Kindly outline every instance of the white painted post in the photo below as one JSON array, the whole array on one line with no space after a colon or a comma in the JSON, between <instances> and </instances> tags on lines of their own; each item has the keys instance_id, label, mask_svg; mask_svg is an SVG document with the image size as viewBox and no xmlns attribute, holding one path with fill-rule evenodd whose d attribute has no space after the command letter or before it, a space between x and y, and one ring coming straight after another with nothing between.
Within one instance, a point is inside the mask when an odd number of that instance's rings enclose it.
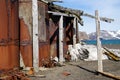
<instances>
[{"instance_id":1,"label":"white painted post","mask_svg":"<svg viewBox=\"0 0 120 80\"><path fill-rule=\"evenodd\" d=\"M33 65L35 72L38 72L39 70L39 46L38 33L38 5L37 0L32 0L32 10L33 24Z\"/></svg>"},{"instance_id":2,"label":"white painted post","mask_svg":"<svg viewBox=\"0 0 120 80\"><path fill-rule=\"evenodd\" d=\"M76 17L74 17L73 26L73 47L75 47L76 41Z\"/></svg>"},{"instance_id":3,"label":"white painted post","mask_svg":"<svg viewBox=\"0 0 120 80\"><path fill-rule=\"evenodd\" d=\"M63 16L60 16L59 25L59 62L62 63L63 61Z\"/></svg>"},{"instance_id":4,"label":"white painted post","mask_svg":"<svg viewBox=\"0 0 120 80\"><path fill-rule=\"evenodd\" d=\"M98 71L103 72L103 68L102 59L102 52L101 47L100 34L100 19L98 14L98 10L95 11L96 20L95 18L96 23L96 27L97 39L97 50L98 64Z\"/></svg>"}]
</instances>

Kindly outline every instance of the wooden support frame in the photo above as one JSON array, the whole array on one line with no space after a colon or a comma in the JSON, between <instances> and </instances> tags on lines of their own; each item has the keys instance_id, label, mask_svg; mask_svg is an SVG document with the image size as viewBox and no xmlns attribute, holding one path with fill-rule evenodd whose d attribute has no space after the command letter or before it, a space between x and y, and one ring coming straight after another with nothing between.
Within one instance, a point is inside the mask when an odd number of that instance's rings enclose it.
<instances>
[{"instance_id":1,"label":"wooden support frame","mask_svg":"<svg viewBox=\"0 0 120 80\"><path fill-rule=\"evenodd\" d=\"M95 18L96 23L96 27L97 39L97 50L98 64L98 71L103 72L103 68L102 59L102 52L101 47L100 34L100 19L98 14L98 10L95 11L96 20Z\"/></svg>"},{"instance_id":2,"label":"wooden support frame","mask_svg":"<svg viewBox=\"0 0 120 80\"><path fill-rule=\"evenodd\" d=\"M59 25L59 62L62 63L63 61L63 16L60 16Z\"/></svg>"},{"instance_id":3,"label":"wooden support frame","mask_svg":"<svg viewBox=\"0 0 120 80\"><path fill-rule=\"evenodd\" d=\"M39 46L38 33L38 5L37 0L32 0L32 10L33 24L33 65L35 72L38 72L39 70Z\"/></svg>"}]
</instances>

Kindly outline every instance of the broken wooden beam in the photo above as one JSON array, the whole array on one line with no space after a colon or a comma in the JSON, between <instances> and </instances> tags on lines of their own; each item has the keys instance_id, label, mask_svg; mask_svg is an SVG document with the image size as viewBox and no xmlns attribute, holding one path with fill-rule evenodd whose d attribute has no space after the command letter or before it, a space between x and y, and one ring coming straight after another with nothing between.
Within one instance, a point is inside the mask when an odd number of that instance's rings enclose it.
<instances>
[{"instance_id":1,"label":"broken wooden beam","mask_svg":"<svg viewBox=\"0 0 120 80\"><path fill-rule=\"evenodd\" d=\"M106 22L110 23L115 20L113 19L104 17L100 17L100 20ZM87 13L83 13L82 17L83 16L90 17L90 18L94 18L95 20L96 17L92 15Z\"/></svg>"},{"instance_id":2,"label":"broken wooden beam","mask_svg":"<svg viewBox=\"0 0 120 80\"><path fill-rule=\"evenodd\" d=\"M116 61L119 61L120 59L120 57L119 57L112 52L108 49L105 47L103 47L106 52L103 53L105 54L111 58L112 59Z\"/></svg>"},{"instance_id":3,"label":"broken wooden beam","mask_svg":"<svg viewBox=\"0 0 120 80\"><path fill-rule=\"evenodd\" d=\"M116 80L120 80L120 76L117 76L107 72L96 71L99 73L108 77L112 78Z\"/></svg>"},{"instance_id":4,"label":"broken wooden beam","mask_svg":"<svg viewBox=\"0 0 120 80\"><path fill-rule=\"evenodd\" d=\"M83 24L83 22L81 16L83 13L83 11L69 8L64 7L57 5L53 4L49 4L49 9L56 12L60 11L58 12L69 14L67 15L71 14L75 15L78 19L78 21L82 26Z\"/></svg>"}]
</instances>

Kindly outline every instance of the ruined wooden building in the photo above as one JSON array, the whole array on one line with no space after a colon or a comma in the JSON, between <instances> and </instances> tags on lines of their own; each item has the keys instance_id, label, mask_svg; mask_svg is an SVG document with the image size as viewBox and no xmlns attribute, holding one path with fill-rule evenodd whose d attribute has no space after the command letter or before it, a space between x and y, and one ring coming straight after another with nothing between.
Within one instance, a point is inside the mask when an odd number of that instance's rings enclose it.
<instances>
[{"instance_id":1,"label":"ruined wooden building","mask_svg":"<svg viewBox=\"0 0 120 80\"><path fill-rule=\"evenodd\" d=\"M33 49L36 49L35 45L33 48L33 32L34 28L33 25L32 6L32 0L0 0L0 46L0 70L5 69L10 69L21 66L20 65L20 53L23 60L25 67L33 67L34 62L34 58L32 57L36 54L33 53ZM82 20L80 16L82 15L82 11L78 10L75 10L58 6L53 4L52 2L47 2L40 0L38 0L38 33L34 35L38 36L38 57L39 67L43 66L44 62L49 62L52 58L57 57L58 57L59 61L62 62L63 62L64 54L66 53L68 45L71 44L75 44L78 40L78 22L82 24Z\"/></svg>"}]
</instances>

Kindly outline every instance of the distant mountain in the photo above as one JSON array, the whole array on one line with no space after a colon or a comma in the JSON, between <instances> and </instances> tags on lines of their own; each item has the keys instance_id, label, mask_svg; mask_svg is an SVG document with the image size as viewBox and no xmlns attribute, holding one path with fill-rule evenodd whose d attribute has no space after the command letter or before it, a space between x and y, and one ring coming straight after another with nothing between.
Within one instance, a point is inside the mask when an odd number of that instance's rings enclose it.
<instances>
[{"instance_id":1,"label":"distant mountain","mask_svg":"<svg viewBox=\"0 0 120 80\"><path fill-rule=\"evenodd\" d=\"M79 39L81 40L85 39L89 39L89 38L86 32L83 32L79 31Z\"/></svg>"},{"instance_id":2,"label":"distant mountain","mask_svg":"<svg viewBox=\"0 0 120 80\"><path fill-rule=\"evenodd\" d=\"M118 31L111 31L101 30L100 33L100 38L105 39L120 39L120 30ZM95 40L96 38L96 32L91 32L93 33L88 34L89 38L90 39Z\"/></svg>"}]
</instances>

